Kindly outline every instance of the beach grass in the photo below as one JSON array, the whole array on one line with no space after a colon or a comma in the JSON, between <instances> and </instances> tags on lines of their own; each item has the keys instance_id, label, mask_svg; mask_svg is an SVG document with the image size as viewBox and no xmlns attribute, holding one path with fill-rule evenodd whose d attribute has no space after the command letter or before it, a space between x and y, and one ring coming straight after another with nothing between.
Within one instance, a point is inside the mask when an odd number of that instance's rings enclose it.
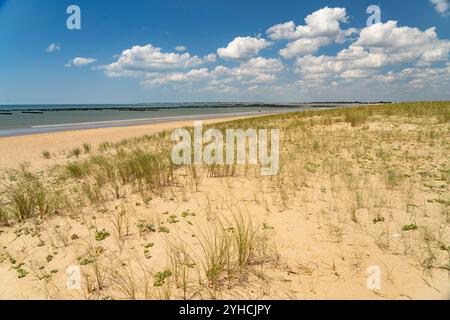
<instances>
[{"instance_id":1,"label":"beach grass","mask_svg":"<svg viewBox=\"0 0 450 320\"><path fill-rule=\"evenodd\" d=\"M127 299L153 298L210 299L231 298L281 298L324 297L334 280L342 281L353 288L361 287L365 266L376 261L392 261L408 270L417 286L424 286L421 276L435 282L447 269L450 252L450 179L450 102L417 102L411 103L375 105L286 113L225 122L204 126L224 131L230 128L249 129L275 128L281 131L281 167L278 176L262 177L259 165L174 165L170 158L173 143L169 131L93 146L86 144L68 151L69 159L39 172L22 169L5 171L0 194L0 226L3 231L23 235L23 227L31 224L43 240L48 233L61 250L75 250L71 244L89 245L82 254L85 298L117 297ZM389 294L393 297L401 297L397 287L409 288L398 274ZM67 227L45 228L49 223L69 219ZM390 278L397 274L388 266ZM282 248L271 244L275 238Z\"/></svg>"}]
</instances>

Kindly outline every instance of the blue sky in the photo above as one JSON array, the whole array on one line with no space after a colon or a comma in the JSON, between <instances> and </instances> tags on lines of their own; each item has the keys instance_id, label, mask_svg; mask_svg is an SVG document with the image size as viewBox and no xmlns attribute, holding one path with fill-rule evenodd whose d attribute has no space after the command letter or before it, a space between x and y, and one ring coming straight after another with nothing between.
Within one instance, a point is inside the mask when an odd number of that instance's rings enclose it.
<instances>
[{"instance_id":1,"label":"blue sky","mask_svg":"<svg viewBox=\"0 0 450 320\"><path fill-rule=\"evenodd\" d=\"M316 1L306 0L284 1L167 1L47 0L0 0L0 104L177 102L182 101L251 101L400 100L450 99L450 31L449 0L375 1ZM73 3L81 8L81 30L68 30L66 26L66 9ZM368 5L378 5L381 9L381 21L378 25L366 26Z\"/></svg>"}]
</instances>

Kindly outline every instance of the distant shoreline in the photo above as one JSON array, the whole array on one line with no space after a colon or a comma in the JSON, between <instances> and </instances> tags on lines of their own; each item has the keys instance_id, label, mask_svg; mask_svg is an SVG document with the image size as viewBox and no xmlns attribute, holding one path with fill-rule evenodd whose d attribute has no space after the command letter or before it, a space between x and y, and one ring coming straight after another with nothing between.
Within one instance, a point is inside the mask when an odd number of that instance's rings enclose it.
<instances>
[{"instance_id":1,"label":"distant shoreline","mask_svg":"<svg viewBox=\"0 0 450 320\"><path fill-rule=\"evenodd\" d=\"M322 102L300 103L288 103L284 104L280 103L208 103L201 103L197 104L193 103L167 104L162 103L161 105L156 104L52 104L54 105L48 104L30 105L26 104L18 105L0 105L0 113L5 114L9 112L44 112L77 111L112 111L137 111L135 112L182 109L207 108L290 108L294 109L303 107L314 108L321 108L339 105L346 105L377 104L392 103L390 102L356 102Z\"/></svg>"}]
</instances>

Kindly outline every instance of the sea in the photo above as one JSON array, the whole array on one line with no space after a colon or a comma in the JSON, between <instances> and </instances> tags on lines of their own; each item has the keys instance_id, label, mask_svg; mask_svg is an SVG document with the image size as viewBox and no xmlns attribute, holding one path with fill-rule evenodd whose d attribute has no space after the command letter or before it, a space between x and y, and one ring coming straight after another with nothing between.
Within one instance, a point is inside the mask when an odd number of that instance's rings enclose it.
<instances>
[{"instance_id":1,"label":"sea","mask_svg":"<svg viewBox=\"0 0 450 320\"><path fill-rule=\"evenodd\" d=\"M174 104L162 103L160 104L100 105L87 104L83 105L0 105L0 137L12 136L51 132L136 125L191 120L203 120L219 118L284 113L311 109L337 107L330 105L292 104L234 103L182 103Z\"/></svg>"}]
</instances>

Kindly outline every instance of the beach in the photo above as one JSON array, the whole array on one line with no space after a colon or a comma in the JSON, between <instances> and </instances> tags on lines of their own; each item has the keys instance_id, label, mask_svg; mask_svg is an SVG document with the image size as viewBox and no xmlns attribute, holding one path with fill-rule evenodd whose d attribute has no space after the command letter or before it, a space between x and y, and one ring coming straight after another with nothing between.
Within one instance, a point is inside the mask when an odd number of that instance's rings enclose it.
<instances>
[{"instance_id":1,"label":"beach","mask_svg":"<svg viewBox=\"0 0 450 320\"><path fill-rule=\"evenodd\" d=\"M39 168L48 165L53 165L65 160L65 152L75 148L80 147L85 143L93 145L97 145L104 142L117 142L125 139L139 136L155 134L164 130L169 130L186 126L192 126L195 119L200 120L207 124L246 118L256 116L251 115L236 117L219 117L215 119L201 117L195 117L191 120L177 121L166 120L166 122L153 124L137 125L106 127L94 129L74 130L68 130L70 127L61 132L56 132L33 134L29 134L7 137L0 137L0 148L3 152L0 158L0 168L4 169L11 168L16 168L23 163L28 163L34 168ZM51 159L45 159L41 154L46 151L56 156Z\"/></svg>"},{"instance_id":2,"label":"beach","mask_svg":"<svg viewBox=\"0 0 450 320\"><path fill-rule=\"evenodd\" d=\"M450 147L449 130L450 110L447 101L373 106L206 120L203 127L221 131L231 128L253 129L276 128L280 133L280 168L276 175L261 175L261 164L195 164L175 165L170 158L174 145L170 138L171 129L193 126L192 121L59 132L0 138L2 179L0 195L0 299L39 299L155 300L286 299L392 300L449 299L450 243Z\"/></svg>"}]
</instances>

